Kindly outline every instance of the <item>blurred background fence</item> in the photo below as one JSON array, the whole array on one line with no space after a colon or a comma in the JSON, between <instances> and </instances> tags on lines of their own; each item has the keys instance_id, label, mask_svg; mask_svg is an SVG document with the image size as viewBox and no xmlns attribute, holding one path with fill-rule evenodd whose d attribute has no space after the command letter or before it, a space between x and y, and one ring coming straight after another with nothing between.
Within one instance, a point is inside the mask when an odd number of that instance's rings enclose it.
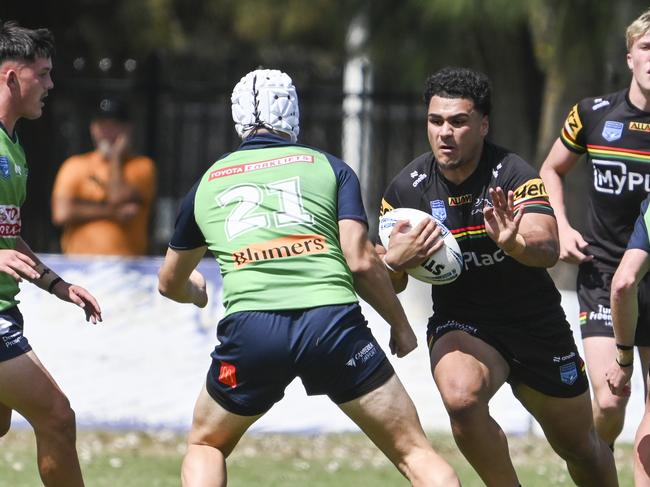
<instances>
[{"instance_id":1,"label":"blurred background fence","mask_svg":"<svg viewBox=\"0 0 650 487\"><path fill-rule=\"evenodd\" d=\"M159 191L154 213L151 254L161 254L170 235L178 201L209 163L239 145L230 116L230 92L240 77L255 67L280 68L293 76L301 99L301 141L344 157L360 175L367 210L373 222L382 189L404 164L427 149L425 112L420 93L426 76L445 65L463 65L482 70L492 79L494 94L490 138L517 152L538 168L556 136L570 107L583 97L623 89L629 82L624 35L626 25L648 7L643 0L430 0L346 0L278 0L272 3L259 0L167 0L163 1L93 0L25 0L0 2L0 19L14 19L29 27L49 26L57 39L54 84L42 119L19 123L18 130L30 164L27 202L24 208L24 236L37 252L59 252L58 231L50 222L50 195L56 170L69 155L91 149L88 131L89 114L98 96L118 92L132 99L136 124L136 148L156 161L159 173ZM579 229L585 210L584 197L589 179L584 164L567 178L568 212ZM572 268L564 274L555 269L555 276L561 286L572 286Z\"/></svg>"},{"instance_id":2,"label":"blurred background fence","mask_svg":"<svg viewBox=\"0 0 650 487\"><path fill-rule=\"evenodd\" d=\"M239 74L243 75L254 66L233 67L227 83L219 80L189 82L175 79L170 60L161 60L159 56L153 56L140 68L134 60L124 61L137 75L121 78L70 76L56 76L54 89L46 101L45 115L39 121L21 124L19 133L30 163L29 197L25 207L25 238L37 250L43 252L60 252L57 231L50 222L49 205L53 181L59 166L68 156L92 149L88 126L95 106L102 95L119 95L127 98L132 108L135 128L135 148L155 159L158 171L158 194L153 224L153 254L163 252L169 239L179 201L209 165L221 155L236 149L240 141L234 129L230 111L230 94ZM308 66L282 67L292 75L298 86L301 106L301 142L321 148L341 157L345 140L343 129L346 118L363 119L361 138L372 137L372 147L364 164L356 168L366 185L365 196L369 214L375 215L382 189L403 165L414 156L426 150L425 109L419 93L343 93L340 76L334 79L313 79ZM364 108L358 113L345 115L343 109L345 98L362 99Z\"/></svg>"}]
</instances>

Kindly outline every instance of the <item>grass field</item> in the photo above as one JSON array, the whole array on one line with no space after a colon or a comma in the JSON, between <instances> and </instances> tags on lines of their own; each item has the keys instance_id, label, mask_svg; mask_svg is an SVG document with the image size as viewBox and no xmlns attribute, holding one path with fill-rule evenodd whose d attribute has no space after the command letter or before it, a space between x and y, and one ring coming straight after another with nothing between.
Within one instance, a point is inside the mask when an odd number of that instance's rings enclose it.
<instances>
[{"instance_id":1,"label":"grass field","mask_svg":"<svg viewBox=\"0 0 650 487\"><path fill-rule=\"evenodd\" d=\"M384 487L409 485L384 457L363 435L355 433L312 435L255 434L246 436L229 460L229 486L236 487L286 487L363 486ZM87 487L178 487L181 460L185 449L184 436L166 432L114 432L80 431L78 446ZM553 453L544 440L536 437L510 438L511 454L522 484L528 487L573 486L562 461ZM32 431L19 428L0 440L0 487L37 487L41 485L35 465L35 444ZM433 434L429 437L436 448L459 472L464 487L478 487L484 485L459 453L451 437ZM616 456L621 486L632 485L631 458L631 446L623 444L617 447Z\"/></svg>"}]
</instances>

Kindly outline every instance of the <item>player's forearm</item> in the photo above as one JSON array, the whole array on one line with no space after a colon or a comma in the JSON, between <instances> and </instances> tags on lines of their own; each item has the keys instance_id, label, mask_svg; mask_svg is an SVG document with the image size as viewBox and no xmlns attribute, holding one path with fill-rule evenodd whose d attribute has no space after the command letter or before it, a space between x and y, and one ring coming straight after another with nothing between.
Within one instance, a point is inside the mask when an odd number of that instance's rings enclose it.
<instances>
[{"instance_id":1,"label":"player's forearm","mask_svg":"<svg viewBox=\"0 0 650 487\"><path fill-rule=\"evenodd\" d=\"M391 284L395 293L401 293L406 287L408 283L408 274L404 271L398 271L394 270L386 260L386 254L382 258L382 259L388 273Z\"/></svg>"},{"instance_id":2,"label":"player's forearm","mask_svg":"<svg viewBox=\"0 0 650 487\"><path fill-rule=\"evenodd\" d=\"M564 185L562 177L556 170L550 167L543 166L540 170L540 175L543 180L549 199L557 220L559 228L569 224L564 199Z\"/></svg>"},{"instance_id":3,"label":"player's forearm","mask_svg":"<svg viewBox=\"0 0 650 487\"><path fill-rule=\"evenodd\" d=\"M506 254L523 264L529 266L547 268L555 265L559 257L559 243L557 239L550 236L545 232L532 231L517 234L514 242L503 248Z\"/></svg>"},{"instance_id":4,"label":"player's forearm","mask_svg":"<svg viewBox=\"0 0 650 487\"><path fill-rule=\"evenodd\" d=\"M360 297L377 311L382 318L392 327L410 326L402 306L397 297L390 279L383 263L375 253L370 259L367 268L353 272L355 289Z\"/></svg>"},{"instance_id":5,"label":"player's forearm","mask_svg":"<svg viewBox=\"0 0 650 487\"><path fill-rule=\"evenodd\" d=\"M200 291L190 279L180 283L168 281L161 279L159 282L159 290L160 294L167 298L180 303L189 303L193 304L197 302Z\"/></svg>"},{"instance_id":6,"label":"player's forearm","mask_svg":"<svg viewBox=\"0 0 650 487\"><path fill-rule=\"evenodd\" d=\"M22 238L18 238L15 249L31 258L36 264L34 268L39 275L38 278L31 280L32 283L38 287L51 293L53 292L55 286L60 282L65 282L59 275L43 263L31 249L27 243Z\"/></svg>"},{"instance_id":7,"label":"player's forearm","mask_svg":"<svg viewBox=\"0 0 650 487\"><path fill-rule=\"evenodd\" d=\"M638 296L636 283L632 279L628 279L625 283L620 280L616 281L612 284L611 299L611 309L612 319L616 343L626 346L633 345L637 323L638 315Z\"/></svg>"},{"instance_id":8,"label":"player's forearm","mask_svg":"<svg viewBox=\"0 0 650 487\"><path fill-rule=\"evenodd\" d=\"M391 265L387 259L387 251L381 244L376 244L374 248L379 257L383 262L387 271L394 290L396 293L400 293L406 288L408 281L408 274L403 270L397 270Z\"/></svg>"}]
</instances>

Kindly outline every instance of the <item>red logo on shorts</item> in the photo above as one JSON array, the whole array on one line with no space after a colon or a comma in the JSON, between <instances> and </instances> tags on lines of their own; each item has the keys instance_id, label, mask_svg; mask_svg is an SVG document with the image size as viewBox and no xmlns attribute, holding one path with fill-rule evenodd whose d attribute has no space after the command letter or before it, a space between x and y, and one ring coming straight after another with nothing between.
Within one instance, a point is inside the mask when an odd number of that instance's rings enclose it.
<instances>
[{"instance_id":1,"label":"red logo on shorts","mask_svg":"<svg viewBox=\"0 0 650 487\"><path fill-rule=\"evenodd\" d=\"M223 361L219 361L221 362L218 381L233 388L237 387L236 370L236 366L232 364Z\"/></svg>"}]
</instances>

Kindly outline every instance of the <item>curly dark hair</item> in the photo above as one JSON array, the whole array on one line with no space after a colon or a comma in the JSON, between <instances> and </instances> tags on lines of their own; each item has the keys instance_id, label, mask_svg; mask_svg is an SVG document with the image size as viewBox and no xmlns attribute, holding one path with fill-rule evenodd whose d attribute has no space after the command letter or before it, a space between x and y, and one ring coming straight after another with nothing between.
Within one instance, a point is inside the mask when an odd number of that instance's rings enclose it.
<instances>
[{"instance_id":1,"label":"curly dark hair","mask_svg":"<svg viewBox=\"0 0 650 487\"><path fill-rule=\"evenodd\" d=\"M8 60L25 61L30 62L39 57L49 58L53 57L55 51L54 42L54 38L50 30L43 28L33 30L22 27L15 21L4 21L0 20L0 64Z\"/></svg>"},{"instance_id":2,"label":"curly dark hair","mask_svg":"<svg viewBox=\"0 0 650 487\"><path fill-rule=\"evenodd\" d=\"M482 73L468 68L454 67L445 67L435 73L428 78L425 83L424 100L428 108L432 96L439 96L445 98L465 98L473 101L475 108L484 115L489 115L491 108L491 91L490 82L487 76Z\"/></svg>"}]
</instances>

